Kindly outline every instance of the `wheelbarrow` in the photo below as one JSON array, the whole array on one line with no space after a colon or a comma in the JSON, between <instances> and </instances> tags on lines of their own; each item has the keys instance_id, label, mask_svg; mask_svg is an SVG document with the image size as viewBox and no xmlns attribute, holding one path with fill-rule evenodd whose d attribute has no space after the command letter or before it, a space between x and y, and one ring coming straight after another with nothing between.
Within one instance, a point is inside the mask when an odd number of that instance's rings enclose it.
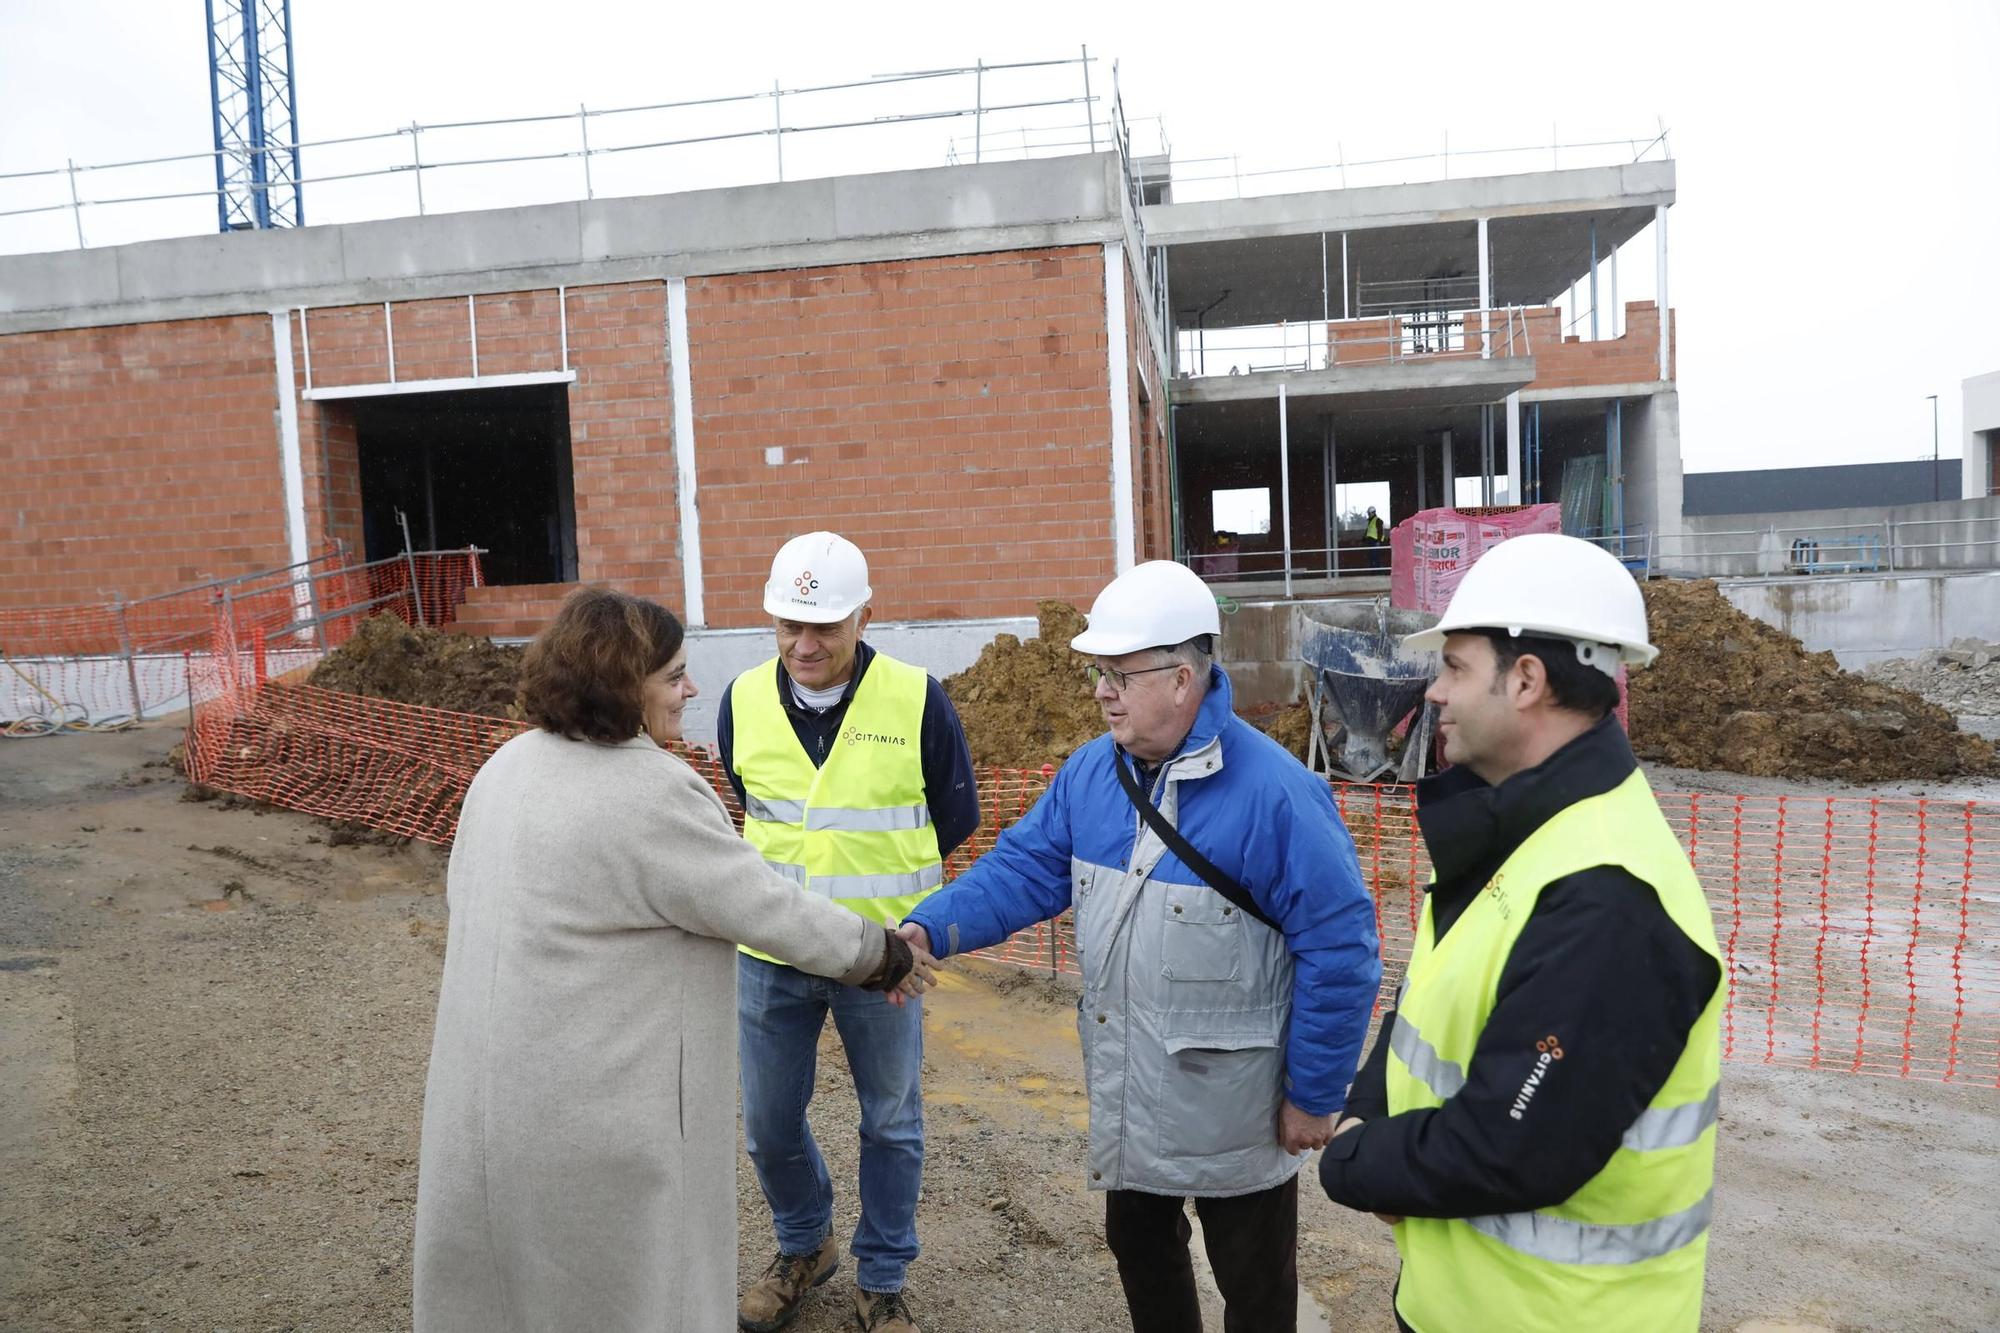
<instances>
[{"instance_id":1,"label":"wheelbarrow","mask_svg":"<svg viewBox=\"0 0 2000 1333\"><path fill-rule=\"evenodd\" d=\"M1300 656L1310 672L1312 724L1308 766L1359 782L1373 782L1394 767L1400 780L1411 781L1423 776L1434 727L1433 710L1423 704L1423 694L1440 667L1438 654L1403 648L1403 637L1435 625L1437 615L1390 608L1385 597L1366 601L1310 604L1300 607ZM1414 713L1398 761L1390 755L1391 734Z\"/></svg>"}]
</instances>

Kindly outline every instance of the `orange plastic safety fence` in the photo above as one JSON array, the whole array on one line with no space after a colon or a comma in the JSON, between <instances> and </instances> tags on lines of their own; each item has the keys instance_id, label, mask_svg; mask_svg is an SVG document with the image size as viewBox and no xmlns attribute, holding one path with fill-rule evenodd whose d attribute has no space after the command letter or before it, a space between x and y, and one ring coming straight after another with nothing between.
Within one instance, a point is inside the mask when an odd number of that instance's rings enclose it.
<instances>
[{"instance_id":1,"label":"orange plastic safety fence","mask_svg":"<svg viewBox=\"0 0 2000 1333\"><path fill-rule=\"evenodd\" d=\"M0 652L7 660L0 672L0 727L13 736L114 726L171 712L211 697L224 685L241 677L276 676L312 663L325 650L346 640L363 617L381 610L434 625L449 624L468 589L481 581L477 550L411 553L368 564L347 565L337 550L293 566L179 590L130 603L0 610ZM262 642L263 666L214 660L218 628L226 623L237 650L251 655Z\"/></svg>"},{"instance_id":2,"label":"orange plastic safety fence","mask_svg":"<svg viewBox=\"0 0 2000 1333\"><path fill-rule=\"evenodd\" d=\"M2000 1087L2000 807L1989 803L1837 796L1748 796L1667 793L1660 802L1696 866L1712 906L1730 989L1723 1017L1724 1052L1729 1059ZM465 788L486 756L522 728L516 723L256 680L240 672L197 710L189 748L190 775L202 782L272 803L436 842L450 841ZM1333 790L1373 896L1385 974L1377 1010L1388 1005L1407 964L1430 872L1409 788L1338 784ZM983 824L946 866L954 876L984 853L1046 791L1052 772L984 769L979 774ZM1001 961L1075 975L1081 966L1067 913L986 952ZM689 747L681 753L728 799L727 783L712 753ZM243 663L243 652L223 650L214 660Z\"/></svg>"}]
</instances>

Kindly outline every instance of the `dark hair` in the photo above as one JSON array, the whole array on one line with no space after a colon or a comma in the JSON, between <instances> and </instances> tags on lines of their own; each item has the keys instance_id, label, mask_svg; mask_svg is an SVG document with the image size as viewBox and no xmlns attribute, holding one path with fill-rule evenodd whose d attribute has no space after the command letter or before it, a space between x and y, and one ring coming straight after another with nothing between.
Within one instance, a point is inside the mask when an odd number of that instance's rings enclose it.
<instances>
[{"instance_id":1,"label":"dark hair","mask_svg":"<svg viewBox=\"0 0 2000 1333\"><path fill-rule=\"evenodd\" d=\"M682 646L685 631L676 616L655 602L605 588L585 587L568 596L552 622L531 642L522 661L518 699L524 717L537 727L572 739L617 742L637 736L643 720L642 688L646 677L669 663Z\"/></svg>"},{"instance_id":2,"label":"dark hair","mask_svg":"<svg viewBox=\"0 0 2000 1333\"><path fill-rule=\"evenodd\" d=\"M1516 637L1498 629L1476 630L1492 643L1496 659L1496 680L1507 673L1521 656L1534 656L1542 662L1551 696L1556 706L1601 719L1617 707L1619 696L1616 680L1579 659L1571 640L1531 635Z\"/></svg>"}]
</instances>

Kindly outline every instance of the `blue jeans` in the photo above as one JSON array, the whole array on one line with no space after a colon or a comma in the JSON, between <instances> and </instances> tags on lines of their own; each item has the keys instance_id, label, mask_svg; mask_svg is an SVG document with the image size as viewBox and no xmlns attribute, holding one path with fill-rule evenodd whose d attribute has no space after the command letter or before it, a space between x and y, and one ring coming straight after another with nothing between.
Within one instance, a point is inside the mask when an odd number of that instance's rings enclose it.
<instances>
[{"instance_id":1,"label":"blue jeans","mask_svg":"<svg viewBox=\"0 0 2000 1333\"><path fill-rule=\"evenodd\" d=\"M899 1009L880 995L739 953L739 1047L746 1145L772 1216L781 1253L812 1254L832 1231L833 1194L825 1162L806 1119L814 1088L818 1040L829 1010L840 1034L860 1104L860 1219L851 1242L859 1286L873 1292L901 1291L907 1266L919 1253L915 1219L924 1158L920 1076L922 1049L921 1001L912 1000Z\"/></svg>"}]
</instances>

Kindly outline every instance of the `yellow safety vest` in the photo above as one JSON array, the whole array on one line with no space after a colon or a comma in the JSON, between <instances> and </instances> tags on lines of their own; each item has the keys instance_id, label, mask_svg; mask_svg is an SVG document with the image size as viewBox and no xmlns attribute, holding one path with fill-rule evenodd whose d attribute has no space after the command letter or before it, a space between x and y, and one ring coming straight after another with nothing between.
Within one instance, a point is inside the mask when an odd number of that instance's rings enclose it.
<instances>
[{"instance_id":1,"label":"yellow safety vest","mask_svg":"<svg viewBox=\"0 0 2000 1333\"><path fill-rule=\"evenodd\" d=\"M1383 530L1383 525L1379 517L1372 517L1367 520L1365 531L1365 538L1370 541L1380 541Z\"/></svg>"},{"instance_id":2,"label":"yellow safety vest","mask_svg":"<svg viewBox=\"0 0 2000 1333\"><path fill-rule=\"evenodd\" d=\"M867 919L894 926L943 881L942 860L924 785L920 738L929 677L923 670L876 653L851 698L830 754L817 767L799 740L779 695L777 658L742 673L730 686L734 727L731 761L746 793L745 836L771 866L810 891L826 896Z\"/></svg>"},{"instance_id":3,"label":"yellow safety vest","mask_svg":"<svg viewBox=\"0 0 2000 1333\"><path fill-rule=\"evenodd\" d=\"M1610 1162L1572 1196L1550 1209L1463 1219L1407 1219L1395 1228L1403 1267L1396 1304L1404 1320L1420 1333L1492 1328L1541 1333L1695 1333L1699 1325L1712 1196L1720 1053L1718 1018L1728 984L1725 977L1698 1019L1665 1086L1631 1126ZM1710 911L1693 868L1661 813L1644 775L1636 771L1612 792L1578 802L1552 817L1508 858L1439 944L1435 939L1431 903L1426 900L1391 1037L1386 1079L1389 1114L1439 1106L1458 1091L1495 1001L1498 979L1546 884L1601 864L1619 866L1653 887L1671 919L1692 942L1720 962ZM1562 1058L1558 1031L1538 1057L1544 1067Z\"/></svg>"}]
</instances>

